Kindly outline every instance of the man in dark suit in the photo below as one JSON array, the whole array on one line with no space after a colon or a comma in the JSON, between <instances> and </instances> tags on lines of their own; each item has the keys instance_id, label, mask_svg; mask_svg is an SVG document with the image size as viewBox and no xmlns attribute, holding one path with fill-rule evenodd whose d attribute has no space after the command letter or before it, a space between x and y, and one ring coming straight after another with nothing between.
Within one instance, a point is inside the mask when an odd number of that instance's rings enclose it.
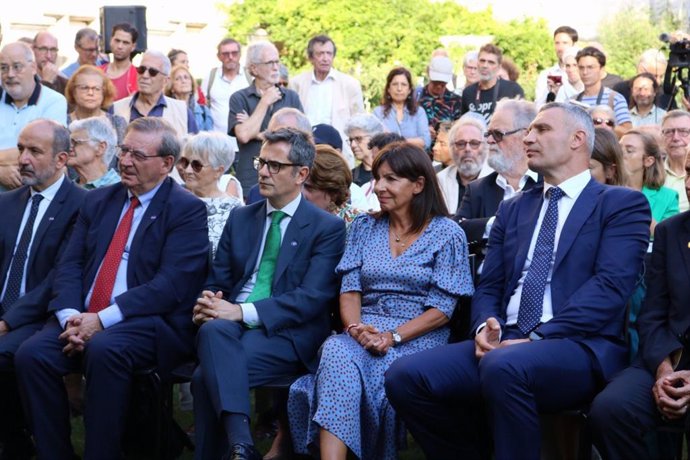
<instances>
[{"instance_id":1,"label":"man in dark suit","mask_svg":"<svg viewBox=\"0 0 690 460\"><path fill-rule=\"evenodd\" d=\"M465 232L468 240L473 247L473 253L477 254L476 265L483 259L485 243L488 238L499 204L522 190L530 189L537 181L538 175L528 168L523 141L527 128L536 116L536 109L531 101L505 99L498 102L485 136L489 147L488 163L495 172L469 183L455 217Z\"/></svg>"},{"instance_id":2,"label":"man in dark suit","mask_svg":"<svg viewBox=\"0 0 690 460\"><path fill-rule=\"evenodd\" d=\"M644 196L635 191L602 185L590 178L589 159L595 133L591 119L584 110L574 105L551 103L543 106L524 138L529 168L543 175L545 183L500 204L490 237L483 275L472 302L474 340L444 346L397 360L386 374L386 389L390 400L430 459L477 458L482 454L475 412L483 400L490 423L496 459L538 459L540 455L539 412L558 411L584 404L594 396L600 384L624 366L627 352L623 336L625 304L633 289L649 238L650 209Z\"/></svg>"},{"instance_id":3,"label":"man in dark suit","mask_svg":"<svg viewBox=\"0 0 690 460\"><path fill-rule=\"evenodd\" d=\"M83 370L86 378L84 422L85 426L85 459L121 459L120 444L128 405L132 373L137 369L157 366L164 376L178 362L192 355L193 326L189 320L196 295L202 286L208 261L208 246L206 208L202 202L182 189L167 176L179 155L180 145L174 129L160 118L140 118L130 124L118 153L122 183L91 191L81 208L66 250L58 266L48 310L54 314L42 330L23 343L17 352L15 362L22 400L40 459L72 459L74 454L70 439L69 409L62 378L66 374Z\"/></svg>"},{"instance_id":4,"label":"man in dark suit","mask_svg":"<svg viewBox=\"0 0 690 460\"><path fill-rule=\"evenodd\" d=\"M233 210L221 237L211 273L201 297L194 309L194 321L201 325L197 337L198 366L192 381L197 439L195 457L200 460L221 457L235 460L263 458L254 448L249 428L249 389L274 381L279 378L316 370L317 350L330 331L330 309L337 300L338 285L334 270L344 250L345 229L343 221L317 208L301 196L301 189L313 162L315 149L307 134L289 127L267 133L259 156L254 163L258 171L260 192L267 200Z\"/></svg>"},{"instance_id":5,"label":"man in dark suit","mask_svg":"<svg viewBox=\"0 0 690 460\"><path fill-rule=\"evenodd\" d=\"M637 322L641 341L641 353L633 365L619 374L594 401L591 410L591 419L595 443L604 459L651 458L643 435L665 421L681 419L687 413L690 400L690 313L687 306L690 301L690 212L686 212L661 222L656 226L651 263L648 271L646 297Z\"/></svg>"},{"instance_id":6,"label":"man in dark suit","mask_svg":"<svg viewBox=\"0 0 690 460\"><path fill-rule=\"evenodd\" d=\"M70 148L69 130L53 120L39 119L28 124L18 135L19 169L24 186L16 190L0 194L0 214L4 222L0 229L0 337L0 434L3 447L1 459L16 459L29 458L32 450L24 425L14 370L14 356L20 344L42 327L46 316L46 306L49 300L55 264L63 250L86 191L74 185L65 175L65 166Z\"/></svg>"}]
</instances>

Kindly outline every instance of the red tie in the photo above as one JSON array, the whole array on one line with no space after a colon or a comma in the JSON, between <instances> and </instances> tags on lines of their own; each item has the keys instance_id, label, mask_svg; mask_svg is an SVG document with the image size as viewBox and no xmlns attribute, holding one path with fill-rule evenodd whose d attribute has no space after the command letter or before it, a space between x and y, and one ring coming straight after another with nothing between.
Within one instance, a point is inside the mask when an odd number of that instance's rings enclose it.
<instances>
[{"instance_id":1,"label":"red tie","mask_svg":"<svg viewBox=\"0 0 690 460\"><path fill-rule=\"evenodd\" d=\"M115 282L116 276L129 235L132 223L135 208L140 204L137 197L132 197L130 205L120 222L115 232L104 258L94 286L88 310L91 313L97 313L110 305L110 301Z\"/></svg>"}]
</instances>

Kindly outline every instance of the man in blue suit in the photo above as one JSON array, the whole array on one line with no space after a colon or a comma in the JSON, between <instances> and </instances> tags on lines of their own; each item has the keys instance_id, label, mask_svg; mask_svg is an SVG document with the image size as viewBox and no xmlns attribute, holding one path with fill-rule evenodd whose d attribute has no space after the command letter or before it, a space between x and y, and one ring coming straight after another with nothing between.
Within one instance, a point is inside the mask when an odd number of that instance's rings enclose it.
<instances>
[{"instance_id":1,"label":"man in blue suit","mask_svg":"<svg viewBox=\"0 0 690 460\"><path fill-rule=\"evenodd\" d=\"M84 423L85 427L85 459L121 459L120 444L128 405L132 373L137 369L157 366L163 374L192 354L193 326L189 320L196 295L203 284L208 258L206 206L167 177L179 154L180 145L173 128L160 118L141 118L130 124L118 153L122 183L89 192L89 199L85 200L64 254L58 265L48 310L54 314L42 330L23 343L17 352L15 362L22 400L34 438L39 459L72 459L74 454L70 439L69 408L62 378L66 374L83 370L86 378Z\"/></svg>"},{"instance_id":2,"label":"man in blue suit","mask_svg":"<svg viewBox=\"0 0 690 460\"><path fill-rule=\"evenodd\" d=\"M74 185L65 175L65 165L70 147L69 130L53 120L39 119L28 124L18 135L19 170L24 186L16 190L0 194L0 211L3 221L0 233L0 435L3 446L1 458L23 459L31 456L31 444L25 431L14 370L14 356L20 344L42 327L46 316L46 309L50 296L55 264L63 250L86 191Z\"/></svg>"},{"instance_id":3,"label":"man in blue suit","mask_svg":"<svg viewBox=\"0 0 690 460\"><path fill-rule=\"evenodd\" d=\"M386 389L390 400L430 459L478 458L483 454L478 431L481 427L475 415L486 409L493 437L495 459L537 459L541 456L539 413L564 410L589 402L604 382L625 365L626 348L623 336L625 305L638 276L649 237L650 211L645 197L636 191L602 185L590 178L589 161L595 133L590 117L578 106L567 104L547 104L540 110L524 140L530 169L543 175L544 183L501 203L489 239L483 275L472 302L473 340L441 347L398 360L386 374Z\"/></svg>"},{"instance_id":4,"label":"man in blue suit","mask_svg":"<svg viewBox=\"0 0 690 460\"><path fill-rule=\"evenodd\" d=\"M194 310L194 321L201 326L197 336L197 351L199 362L192 381L197 439L195 457L199 460L222 457L234 460L263 458L254 447L249 429L250 389L284 377L316 370L317 350L330 331L330 311L337 299L338 285L334 270L344 250L345 228L342 220L319 209L302 197L301 188L308 176L316 150L307 133L290 128L267 132L259 156L253 161L259 176L260 191L266 200L232 211L220 240L213 267L205 288Z\"/></svg>"}]
</instances>

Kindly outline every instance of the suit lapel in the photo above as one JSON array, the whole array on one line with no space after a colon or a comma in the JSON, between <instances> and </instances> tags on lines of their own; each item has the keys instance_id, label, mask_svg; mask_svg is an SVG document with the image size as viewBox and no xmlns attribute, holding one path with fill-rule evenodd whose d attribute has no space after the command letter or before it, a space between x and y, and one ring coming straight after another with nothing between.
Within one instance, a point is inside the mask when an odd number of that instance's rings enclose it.
<instances>
[{"instance_id":1,"label":"suit lapel","mask_svg":"<svg viewBox=\"0 0 690 460\"><path fill-rule=\"evenodd\" d=\"M119 190L114 190L113 198L104 203L105 208L103 212L103 216L99 225L99 232L96 249L96 256L94 260L98 263L94 268L94 275L104 257L108 247L116 230L121 213L127 199L127 192L124 186L119 185Z\"/></svg>"},{"instance_id":2,"label":"suit lapel","mask_svg":"<svg viewBox=\"0 0 690 460\"><path fill-rule=\"evenodd\" d=\"M598 204L598 196L603 190L603 186L597 183L594 179L591 179L580 195L571 210L561 232L555 259L553 270L555 272L574 242L584 224Z\"/></svg>"},{"instance_id":3,"label":"suit lapel","mask_svg":"<svg viewBox=\"0 0 690 460\"><path fill-rule=\"evenodd\" d=\"M676 239L679 246L678 250L680 254L681 254L685 264L686 273L690 275L690 213L686 213L684 221L684 229L680 233Z\"/></svg>"},{"instance_id":4,"label":"suit lapel","mask_svg":"<svg viewBox=\"0 0 690 460\"><path fill-rule=\"evenodd\" d=\"M285 270L290 263L302 244L302 229L310 224L309 219L306 218L306 199L302 198L301 202L296 211L287 228L281 244L273 280L273 286L275 286Z\"/></svg>"},{"instance_id":5,"label":"suit lapel","mask_svg":"<svg viewBox=\"0 0 690 460\"><path fill-rule=\"evenodd\" d=\"M243 279L249 279L258 261L260 246L264 233L264 227L266 223L266 200L262 200L262 205L257 207L254 215L248 223L247 221L248 227L247 226L248 234L246 243L251 249L248 257L246 258L244 270Z\"/></svg>"},{"instance_id":6,"label":"suit lapel","mask_svg":"<svg viewBox=\"0 0 690 460\"><path fill-rule=\"evenodd\" d=\"M26 207L27 203L30 198L30 187L25 187L16 203L8 213L6 216L3 216L3 220L12 224L5 226L5 254L9 255L8 260L12 257L17 240L19 229Z\"/></svg>"},{"instance_id":7,"label":"suit lapel","mask_svg":"<svg viewBox=\"0 0 690 460\"><path fill-rule=\"evenodd\" d=\"M29 256L28 267L33 266L33 260L39 252L40 246L44 236L54 221L56 220L63 208L64 203L72 187L76 187L70 182L69 178L65 177L62 184L41 220L39 226L33 239Z\"/></svg>"},{"instance_id":8,"label":"suit lapel","mask_svg":"<svg viewBox=\"0 0 690 460\"><path fill-rule=\"evenodd\" d=\"M538 186L533 188L528 192L523 194L520 200L520 206L516 211L518 214L516 219L517 223L517 228L518 250L514 261L513 278L519 277L522 272L530 245L535 231L536 225L543 202L543 186Z\"/></svg>"}]
</instances>

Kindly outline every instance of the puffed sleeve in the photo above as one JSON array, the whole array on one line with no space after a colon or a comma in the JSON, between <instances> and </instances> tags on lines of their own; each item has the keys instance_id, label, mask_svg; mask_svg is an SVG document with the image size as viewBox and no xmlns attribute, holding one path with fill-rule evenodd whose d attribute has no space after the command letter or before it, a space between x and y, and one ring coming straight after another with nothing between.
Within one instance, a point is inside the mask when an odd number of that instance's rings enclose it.
<instances>
[{"instance_id":1,"label":"puffed sleeve","mask_svg":"<svg viewBox=\"0 0 690 460\"><path fill-rule=\"evenodd\" d=\"M341 288L341 293L356 291L361 292L360 272L363 261L364 246L367 242L370 231L375 219L366 213L357 217L351 224L347 239L344 253L342 258L336 269L337 274L342 275Z\"/></svg>"},{"instance_id":2,"label":"puffed sleeve","mask_svg":"<svg viewBox=\"0 0 690 460\"><path fill-rule=\"evenodd\" d=\"M429 307L434 307L443 312L446 316L451 317L459 297L464 295L469 296L473 294L474 290L468 258L468 247L464 232L458 225L446 218L442 218L442 223L437 233L440 241L439 249L435 254L430 290L425 305Z\"/></svg>"}]
</instances>

